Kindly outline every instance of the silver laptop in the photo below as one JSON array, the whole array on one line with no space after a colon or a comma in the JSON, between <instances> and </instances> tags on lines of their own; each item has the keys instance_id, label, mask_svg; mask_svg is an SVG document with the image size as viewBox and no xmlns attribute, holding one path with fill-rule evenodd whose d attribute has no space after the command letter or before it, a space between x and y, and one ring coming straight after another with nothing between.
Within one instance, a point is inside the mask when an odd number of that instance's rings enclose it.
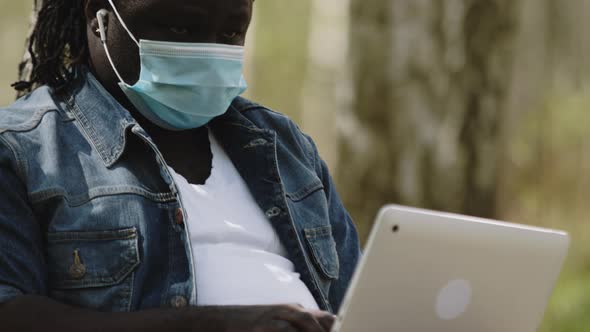
<instances>
[{"instance_id":1,"label":"silver laptop","mask_svg":"<svg viewBox=\"0 0 590 332\"><path fill-rule=\"evenodd\" d=\"M397 206L386 206L380 213L341 309L333 331L344 332L374 331L413 332L535 332L543 318L546 306L558 277L569 246L569 236L562 232L495 221Z\"/></svg>"}]
</instances>

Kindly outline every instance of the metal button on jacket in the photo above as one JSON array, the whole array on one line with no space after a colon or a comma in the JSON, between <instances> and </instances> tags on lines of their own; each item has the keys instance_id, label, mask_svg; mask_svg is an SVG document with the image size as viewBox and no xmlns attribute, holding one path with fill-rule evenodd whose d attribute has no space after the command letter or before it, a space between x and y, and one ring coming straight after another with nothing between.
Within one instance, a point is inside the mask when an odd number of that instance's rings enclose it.
<instances>
[{"instance_id":1,"label":"metal button on jacket","mask_svg":"<svg viewBox=\"0 0 590 332\"><path fill-rule=\"evenodd\" d=\"M181 308L186 307L188 303L187 299L183 296L175 296L171 298L170 303L173 308Z\"/></svg>"},{"instance_id":2,"label":"metal button on jacket","mask_svg":"<svg viewBox=\"0 0 590 332\"><path fill-rule=\"evenodd\" d=\"M279 216L282 211L279 207L273 207L265 212L265 213L268 218L272 218L278 216Z\"/></svg>"},{"instance_id":3,"label":"metal button on jacket","mask_svg":"<svg viewBox=\"0 0 590 332\"><path fill-rule=\"evenodd\" d=\"M73 254L74 256L74 261L72 265L70 266L69 273L72 278L75 279L80 280L78 279L83 279L86 274L86 268L84 264L83 265L80 256L80 250L76 249Z\"/></svg>"}]
</instances>

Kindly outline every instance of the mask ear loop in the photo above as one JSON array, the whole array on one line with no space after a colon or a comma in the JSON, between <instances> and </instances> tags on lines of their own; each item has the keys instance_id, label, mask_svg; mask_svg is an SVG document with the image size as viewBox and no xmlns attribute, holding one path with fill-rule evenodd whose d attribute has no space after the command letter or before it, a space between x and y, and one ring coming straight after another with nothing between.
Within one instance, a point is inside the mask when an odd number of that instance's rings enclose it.
<instances>
[{"instance_id":1,"label":"mask ear loop","mask_svg":"<svg viewBox=\"0 0 590 332\"><path fill-rule=\"evenodd\" d=\"M107 44L107 39L105 22L105 18L108 14L108 11L106 9L102 9L97 12L97 17L99 28L98 32L100 33L100 38L106 54L109 61L116 75L121 83L127 85L127 83L125 82L115 66L109 51Z\"/></svg>"},{"instance_id":2,"label":"mask ear loop","mask_svg":"<svg viewBox=\"0 0 590 332\"><path fill-rule=\"evenodd\" d=\"M120 15L116 7L113 2L113 0L108 0L116 16L123 27L129 35L131 38L137 45L139 47L140 44L133 34L131 32Z\"/></svg>"}]
</instances>

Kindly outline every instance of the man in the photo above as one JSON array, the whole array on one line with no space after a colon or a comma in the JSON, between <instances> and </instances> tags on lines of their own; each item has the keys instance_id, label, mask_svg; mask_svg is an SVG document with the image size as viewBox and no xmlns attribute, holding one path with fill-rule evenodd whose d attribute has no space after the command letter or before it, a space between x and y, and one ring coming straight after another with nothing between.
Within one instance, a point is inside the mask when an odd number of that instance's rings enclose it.
<instances>
[{"instance_id":1,"label":"man","mask_svg":"<svg viewBox=\"0 0 590 332\"><path fill-rule=\"evenodd\" d=\"M147 328L151 331L193 330L198 331L329 331L359 257L359 244L356 231L337 195L329 175L312 141L284 116L237 96L246 88L241 74L244 39L251 19L253 0L44 0L30 42L32 71L29 79L14 83L17 91L34 91L0 113L0 319L3 330L48 330L76 331Z\"/></svg>"}]
</instances>

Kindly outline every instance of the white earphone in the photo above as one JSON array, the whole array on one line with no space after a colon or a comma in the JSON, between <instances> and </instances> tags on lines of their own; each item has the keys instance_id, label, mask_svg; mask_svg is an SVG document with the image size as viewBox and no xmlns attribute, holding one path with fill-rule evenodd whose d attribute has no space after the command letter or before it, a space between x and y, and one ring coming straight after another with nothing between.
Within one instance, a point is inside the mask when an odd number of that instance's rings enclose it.
<instances>
[{"instance_id":1,"label":"white earphone","mask_svg":"<svg viewBox=\"0 0 590 332\"><path fill-rule=\"evenodd\" d=\"M102 9L97 12L97 18L99 26L98 33L99 31L100 35L101 42L105 43L107 39L106 34L105 17L107 17L108 13L107 9Z\"/></svg>"},{"instance_id":2,"label":"white earphone","mask_svg":"<svg viewBox=\"0 0 590 332\"><path fill-rule=\"evenodd\" d=\"M101 43L102 43L107 57L112 67L120 82L124 83L125 82L119 73L115 66L107 46L107 28L105 24L106 20L105 19L109 13L106 9L101 9L96 14L98 22L99 28L97 31L100 35Z\"/></svg>"}]
</instances>

